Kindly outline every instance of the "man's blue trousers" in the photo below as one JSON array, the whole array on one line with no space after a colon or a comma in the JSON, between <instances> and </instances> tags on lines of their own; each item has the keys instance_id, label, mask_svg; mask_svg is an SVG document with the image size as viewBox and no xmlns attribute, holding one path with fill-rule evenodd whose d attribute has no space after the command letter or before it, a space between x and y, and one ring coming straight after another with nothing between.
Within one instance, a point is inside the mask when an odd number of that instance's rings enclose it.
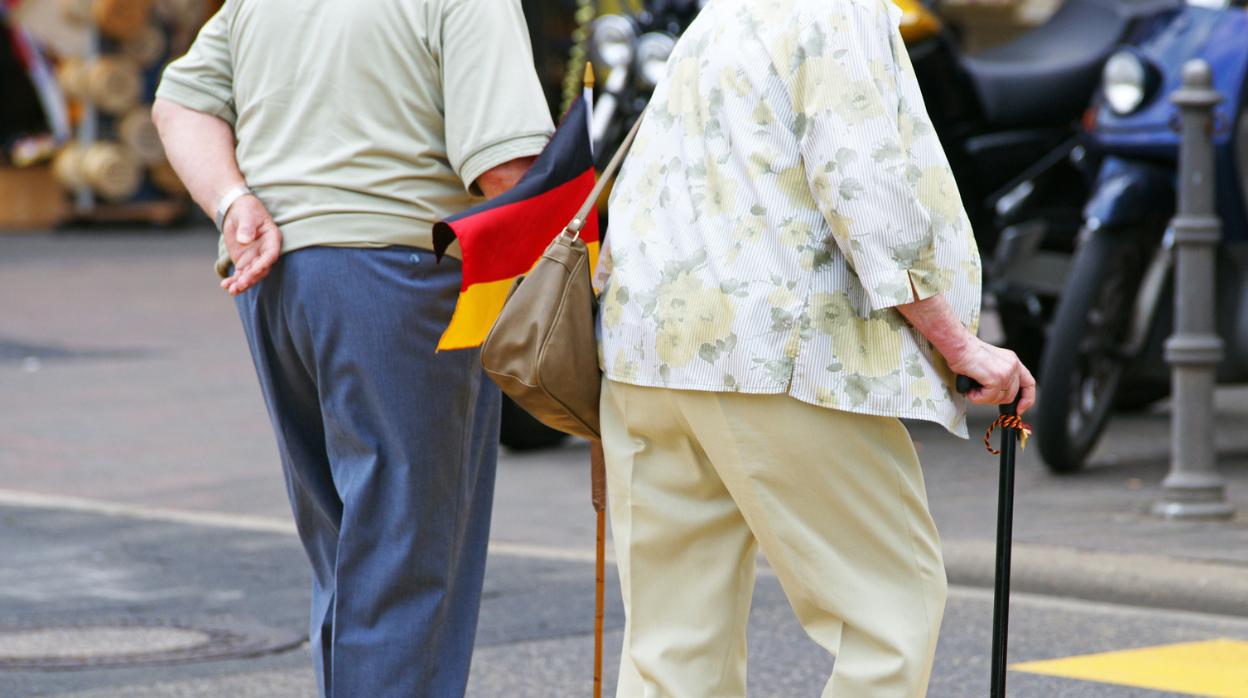
<instances>
[{"instance_id":1,"label":"man's blue trousers","mask_svg":"<svg viewBox=\"0 0 1248 698\"><path fill-rule=\"evenodd\" d=\"M461 280L460 264L451 258L437 265L431 252L395 245L384 248L311 247L284 254L265 279L236 300L276 435L297 529L312 566L311 646L321 695L334 698L447 698L464 695L481 597L495 474L500 400L496 387L483 375L476 349L435 353L436 342L451 317Z\"/></svg>"}]
</instances>

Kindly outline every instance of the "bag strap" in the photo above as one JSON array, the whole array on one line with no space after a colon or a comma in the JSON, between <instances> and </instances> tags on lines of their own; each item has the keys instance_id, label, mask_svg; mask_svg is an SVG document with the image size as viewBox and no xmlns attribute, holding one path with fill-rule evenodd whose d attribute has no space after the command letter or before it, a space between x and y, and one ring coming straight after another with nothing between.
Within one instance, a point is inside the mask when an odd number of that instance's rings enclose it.
<instances>
[{"instance_id":1,"label":"bag strap","mask_svg":"<svg viewBox=\"0 0 1248 698\"><path fill-rule=\"evenodd\" d=\"M623 160L635 139L645 114L642 112L599 177L593 189L574 217L564 229L564 233L574 238L578 237L590 212L595 206L603 190L619 170Z\"/></svg>"}]
</instances>

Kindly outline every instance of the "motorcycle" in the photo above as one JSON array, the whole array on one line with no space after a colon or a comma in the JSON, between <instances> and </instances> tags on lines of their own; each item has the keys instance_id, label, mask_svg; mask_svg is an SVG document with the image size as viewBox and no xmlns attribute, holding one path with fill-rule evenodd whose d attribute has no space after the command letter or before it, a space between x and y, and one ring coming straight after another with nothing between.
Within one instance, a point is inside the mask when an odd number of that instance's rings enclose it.
<instances>
[{"instance_id":1,"label":"motorcycle","mask_svg":"<svg viewBox=\"0 0 1248 698\"><path fill-rule=\"evenodd\" d=\"M588 54L597 72L605 78L595 102L591 133L599 168L605 165L626 133L644 109L663 74L677 39L709 0L650 0L640 10L629 13L607 13L595 19L590 29Z\"/></svg>"},{"instance_id":2,"label":"motorcycle","mask_svg":"<svg viewBox=\"0 0 1248 698\"><path fill-rule=\"evenodd\" d=\"M1216 160L1216 200L1224 235L1217 256L1217 327L1228 346L1217 377L1222 382L1248 381L1248 255L1248 41L1248 16L1244 0L1189 0L1141 25L1104 65L1101 89L1086 138L1089 160L1097 163L1097 176L1083 213L1082 229L1043 359L1037 413L1037 438L1042 457L1053 472L1068 473L1082 468L1116 406L1140 407L1167 395L1170 373L1164 361L1164 342L1173 330L1173 233L1168 226L1175 212L1177 163L1180 146L1176 108L1168 97L1181 87L1181 69L1189 59L1202 58L1212 66L1215 86L1225 99L1215 107L1212 131Z\"/></svg>"},{"instance_id":3,"label":"motorcycle","mask_svg":"<svg viewBox=\"0 0 1248 698\"><path fill-rule=\"evenodd\" d=\"M1133 27L1171 2L1126 4L1112 0L1070 0L1049 21L1006 44L970 57L961 52L958 33L918 0L894 0L902 10L901 30L934 126L946 150L987 267L988 291L996 298L1008 346L1015 349L1029 366L1037 365L1082 219L1081 212L1090 181L1080 140L1080 120L1097 87L1102 63ZM678 35L705 3L692 0L652 1L646 10L632 15L604 15L596 19L590 37L590 54L597 68L608 75L595 107L594 131L600 157L609 157L615 144L640 114L661 75Z\"/></svg>"}]
</instances>

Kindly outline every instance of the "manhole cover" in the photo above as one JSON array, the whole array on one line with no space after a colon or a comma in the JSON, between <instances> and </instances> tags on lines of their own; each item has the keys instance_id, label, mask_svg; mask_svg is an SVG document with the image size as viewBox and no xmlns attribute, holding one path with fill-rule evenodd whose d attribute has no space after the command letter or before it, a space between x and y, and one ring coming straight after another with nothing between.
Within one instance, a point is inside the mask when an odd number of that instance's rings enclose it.
<instances>
[{"instance_id":1,"label":"manhole cover","mask_svg":"<svg viewBox=\"0 0 1248 698\"><path fill-rule=\"evenodd\" d=\"M306 638L296 633L280 631L250 623L228 622L200 623L145 621L96 621L91 623L34 625L0 627L0 669L65 669L122 665L178 662L251 656L282 651L298 646Z\"/></svg>"}]
</instances>

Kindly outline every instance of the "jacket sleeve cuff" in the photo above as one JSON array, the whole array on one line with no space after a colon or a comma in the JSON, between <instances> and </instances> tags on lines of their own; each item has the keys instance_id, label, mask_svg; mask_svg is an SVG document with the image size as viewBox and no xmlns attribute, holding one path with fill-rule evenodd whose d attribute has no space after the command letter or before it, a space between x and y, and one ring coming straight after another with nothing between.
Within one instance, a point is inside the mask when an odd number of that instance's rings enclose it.
<instances>
[{"instance_id":1,"label":"jacket sleeve cuff","mask_svg":"<svg viewBox=\"0 0 1248 698\"><path fill-rule=\"evenodd\" d=\"M854 266L873 310L881 310L926 299L944 292L949 286L948 274L942 272L935 263L933 245L922 249L919 257L904 261L894 258L873 257L869 254L855 254ZM864 252L855 240L855 252Z\"/></svg>"},{"instance_id":2,"label":"jacket sleeve cuff","mask_svg":"<svg viewBox=\"0 0 1248 698\"><path fill-rule=\"evenodd\" d=\"M215 116L227 122L233 126L237 118L234 106L231 100L224 100L201 89L183 83L174 78L167 76L160 82L155 96L164 99L195 111Z\"/></svg>"}]
</instances>

